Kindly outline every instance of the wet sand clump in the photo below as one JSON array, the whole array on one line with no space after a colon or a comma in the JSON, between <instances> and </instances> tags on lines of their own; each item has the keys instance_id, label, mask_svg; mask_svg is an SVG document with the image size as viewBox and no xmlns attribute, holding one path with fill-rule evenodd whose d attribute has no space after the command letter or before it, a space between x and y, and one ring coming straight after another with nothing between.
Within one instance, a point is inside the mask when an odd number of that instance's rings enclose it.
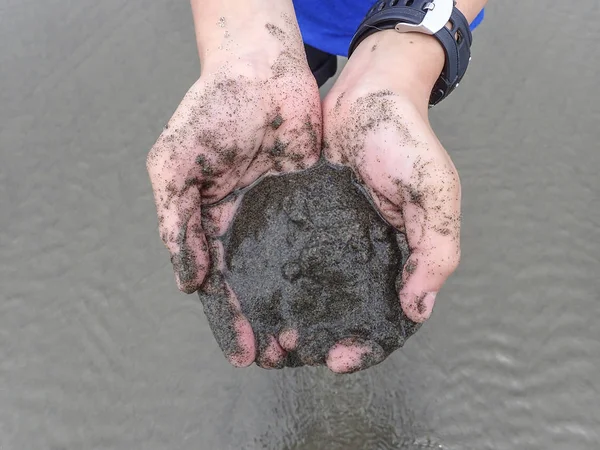
<instances>
[{"instance_id":1,"label":"wet sand clump","mask_svg":"<svg viewBox=\"0 0 600 450\"><path fill-rule=\"evenodd\" d=\"M226 268L225 277L239 298L242 311L249 320L256 334L259 351L267 345L269 335L277 336L284 330L293 329L298 331L298 345L296 351L288 353L284 366L323 365L329 349L342 339L376 342L383 350L383 355L365 355L364 366L378 363L399 347L417 330L418 326L403 314L397 295L397 278L409 254L405 238L380 217L347 168L336 167L322 161L316 166L303 172L265 178L247 192L228 232L223 238Z\"/></svg>"}]
</instances>

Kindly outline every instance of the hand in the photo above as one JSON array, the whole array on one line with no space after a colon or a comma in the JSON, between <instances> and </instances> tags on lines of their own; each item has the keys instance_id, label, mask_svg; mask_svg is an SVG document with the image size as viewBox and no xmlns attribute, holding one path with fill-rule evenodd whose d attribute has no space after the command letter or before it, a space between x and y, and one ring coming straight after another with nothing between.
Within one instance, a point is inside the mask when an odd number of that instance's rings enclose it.
<instances>
[{"instance_id":1,"label":"hand","mask_svg":"<svg viewBox=\"0 0 600 450\"><path fill-rule=\"evenodd\" d=\"M350 166L369 192L382 215L389 223L406 234L411 254L401 274L399 296L403 312L414 322L421 323L430 317L438 291L460 262L460 208L461 192L458 174L450 158L430 127L427 115L429 93L443 66L443 51L435 39L429 36L391 32L377 32L362 43L349 61L340 77L324 101L323 112L323 132L325 155L331 162ZM339 345L330 351L328 364L333 371L345 371L361 358L359 349Z\"/></svg>"},{"instance_id":2,"label":"hand","mask_svg":"<svg viewBox=\"0 0 600 450\"><path fill-rule=\"evenodd\" d=\"M306 168L318 161L321 137L321 112L318 88L307 64L299 32L294 21L285 17L279 24L265 23L252 39L260 44L252 46L250 51L213 52L215 56L204 60L202 75L187 93L148 155L147 166L154 192L161 238L170 252L177 284L180 290L190 294L200 288L208 321L221 348L231 363L237 366L247 366L257 358L254 336L249 323L241 312L235 295L219 275L223 262L222 246L216 239L226 231L232 219L237 202L228 195L251 184L263 175L294 171ZM267 357L276 358L283 352L274 340L264 352ZM202 285L209 270L212 274L208 283ZM239 48L236 43L226 42L225 47ZM223 33L227 36L228 30L224 20Z\"/></svg>"}]
</instances>

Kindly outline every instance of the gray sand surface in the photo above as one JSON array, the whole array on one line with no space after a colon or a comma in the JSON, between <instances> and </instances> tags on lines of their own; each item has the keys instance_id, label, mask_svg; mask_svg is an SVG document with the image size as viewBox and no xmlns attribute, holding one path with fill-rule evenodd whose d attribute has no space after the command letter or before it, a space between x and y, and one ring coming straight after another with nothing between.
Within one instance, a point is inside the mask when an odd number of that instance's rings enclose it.
<instances>
[{"instance_id":1,"label":"gray sand surface","mask_svg":"<svg viewBox=\"0 0 600 450\"><path fill-rule=\"evenodd\" d=\"M600 89L600 4L595 0L577 2L524 0L512 9L507 2L490 2L485 23L474 33L473 62L460 88L431 113L433 125L460 172L463 190L462 264L441 292L432 318L397 352L370 370L339 378L320 367L268 372L256 367L238 371L227 364L211 334L196 295L185 296L176 290L169 259L158 236L156 215L144 160L148 149L199 72L188 1L0 0L0 387L0 450L92 449L143 450L313 449L590 450L600 443L600 180Z\"/></svg>"}]
</instances>

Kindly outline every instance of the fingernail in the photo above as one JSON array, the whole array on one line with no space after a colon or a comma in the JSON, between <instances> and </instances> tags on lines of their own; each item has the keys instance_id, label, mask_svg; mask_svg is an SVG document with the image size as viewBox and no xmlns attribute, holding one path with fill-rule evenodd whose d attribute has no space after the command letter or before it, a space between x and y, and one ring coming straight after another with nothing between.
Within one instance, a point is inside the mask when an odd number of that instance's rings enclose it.
<instances>
[{"instance_id":1,"label":"fingernail","mask_svg":"<svg viewBox=\"0 0 600 450\"><path fill-rule=\"evenodd\" d=\"M417 300L417 307L419 314L420 314L427 318L430 316L434 305L437 294L437 292L427 292L424 296Z\"/></svg>"},{"instance_id":2,"label":"fingernail","mask_svg":"<svg viewBox=\"0 0 600 450\"><path fill-rule=\"evenodd\" d=\"M408 318L415 322L419 323L423 322L429 318L432 312L437 294L437 292L428 292L419 294L411 293L401 293L400 298L404 312Z\"/></svg>"},{"instance_id":3,"label":"fingernail","mask_svg":"<svg viewBox=\"0 0 600 450\"><path fill-rule=\"evenodd\" d=\"M438 292L431 292L427 294L426 301L429 310L433 309L434 304L436 299L437 293Z\"/></svg>"}]
</instances>

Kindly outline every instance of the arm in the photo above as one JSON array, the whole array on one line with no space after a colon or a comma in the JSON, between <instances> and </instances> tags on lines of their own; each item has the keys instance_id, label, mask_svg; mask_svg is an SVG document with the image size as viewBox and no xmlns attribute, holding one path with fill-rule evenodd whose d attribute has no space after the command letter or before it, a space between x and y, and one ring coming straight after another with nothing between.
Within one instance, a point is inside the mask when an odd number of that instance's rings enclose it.
<instances>
[{"instance_id":1,"label":"arm","mask_svg":"<svg viewBox=\"0 0 600 450\"><path fill-rule=\"evenodd\" d=\"M399 275L399 300L406 315L415 322L423 322L430 317L437 294L460 261L461 191L459 176L449 156L430 126L428 115L430 93L444 66L445 56L443 48L435 37L418 33L399 33L393 30L374 32L360 43L324 101L323 110L324 140L327 144L325 154L330 161L350 166L367 189L381 213L389 223L406 234L411 252L409 260ZM335 361L328 363L333 371L345 371L357 359L356 350L337 348ZM457 6L471 23L486 4L486 0L458 0Z\"/></svg>"}]
</instances>

